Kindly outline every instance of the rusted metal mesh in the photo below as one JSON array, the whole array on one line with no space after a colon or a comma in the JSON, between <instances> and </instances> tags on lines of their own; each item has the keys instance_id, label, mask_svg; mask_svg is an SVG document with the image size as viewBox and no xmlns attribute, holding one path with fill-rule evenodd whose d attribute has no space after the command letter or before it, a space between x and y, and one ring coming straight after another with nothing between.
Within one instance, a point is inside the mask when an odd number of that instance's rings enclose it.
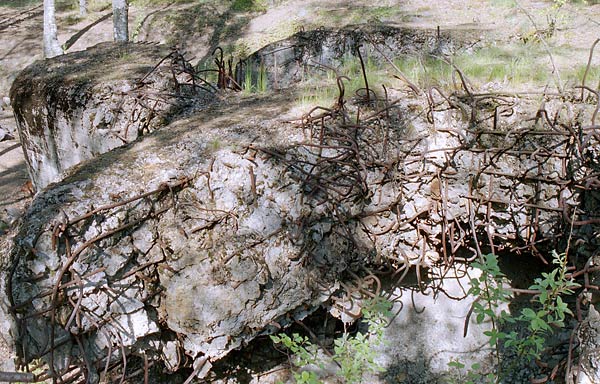
<instances>
[{"instance_id":1,"label":"rusted metal mesh","mask_svg":"<svg viewBox=\"0 0 600 384\"><path fill-rule=\"evenodd\" d=\"M416 114L409 113L404 99L390 100L386 87L379 98L368 88L361 90L352 105L348 104L343 75L336 78L340 94L332 107L316 107L295 123L306 139L288 148L269 148L250 144L248 148L286 165L290 174L302 185L304 198L315 206L326 206L336 230L347 238L349 249L372 250L357 261L358 267L347 269L347 279L342 283L347 301L359 297L380 295L382 288L380 277L385 274L398 285L414 265L421 285L420 268L440 265L449 270L455 262L470 260L485 252L526 252L543 259L546 251L564 245L564 236L571 231L582 240L600 220L600 206L583 198L596 199L595 190L600 185L597 146L596 107L590 118L583 100L577 101L571 95L545 96L536 113L531 116L518 110L519 96L475 92L457 68L460 84L450 93L434 87L424 92L412 84L413 100L424 98L426 107ZM115 195L115 204L96 208L81 217L66 219L52 228L53 243L64 255L55 286L37 294L36 299L50 298L51 306L32 312L30 303L11 296L11 309L22 330L26 322L48 322L50 339L37 356L22 356L24 363L45 356L49 362L36 380L51 378L53 382L78 383L97 380L96 371L104 379L111 377L122 383L127 377L147 382L149 367L161 357L142 355L143 366L133 371L126 369L132 353L119 338L119 332L104 335L108 345L103 357L95 361L89 360L87 337L99 330L106 333L113 319L109 311L102 319L80 305L86 294L97 288L92 279L102 268L81 276L72 267L84 251L110 237L129 230L176 207L175 194L189 183L190 179L181 179L125 200ZM214 87L201 78L175 49L157 65L140 83L144 82L163 62L168 64L175 82L189 88L213 91L217 88L236 88L221 56L217 58L218 85ZM146 213L130 218L127 224L100 234L75 249L71 247L71 238L77 235L77 224L97 215L109 215L115 208L144 203ZM156 283L156 260L133 266L121 277L123 285ZM80 352L71 354L59 349L69 340L74 340ZM586 276L592 268L573 272L573 277ZM138 102L147 104L155 95L146 95ZM150 290L156 296L162 289L156 286ZM27 335L21 334L21 343L30 342ZM71 356L58 365L57 357ZM204 364L196 364L192 378ZM597 92L585 87L597 99ZM198 177L210 177L209 171Z\"/></svg>"},{"instance_id":2,"label":"rusted metal mesh","mask_svg":"<svg viewBox=\"0 0 600 384\"><path fill-rule=\"evenodd\" d=\"M115 114L110 129L112 134L126 144L145 134L149 133L166 124L172 116L177 115L181 110L196 104L205 104L214 99L215 87L200 76L186 58L185 53L180 51L176 48L172 48L170 53L164 57L149 71L141 79L137 80L132 88L124 93L113 94L107 102L112 108Z\"/></svg>"}]
</instances>

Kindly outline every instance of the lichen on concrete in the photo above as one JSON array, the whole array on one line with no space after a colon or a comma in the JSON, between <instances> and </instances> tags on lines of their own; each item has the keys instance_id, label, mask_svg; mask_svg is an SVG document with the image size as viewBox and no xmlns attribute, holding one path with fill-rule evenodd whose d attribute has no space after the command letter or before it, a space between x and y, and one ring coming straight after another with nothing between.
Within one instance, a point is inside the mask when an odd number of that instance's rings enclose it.
<instances>
[{"instance_id":1,"label":"lichen on concrete","mask_svg":"<svg viewBox=\"0 0 600 384\"><path fill-rule=\"evenodd\" d=\"M60 180L70 168L86 160L133 141L139 136L152 131L165 124L169 117L180 108L184 99L179 98L195 90L179 84L180 74L173 67L169 49L155 44L121 44L103 43L84 51L34 63L21 72L12 85L11 96L20 137L26 157L29 173L35 188L40 190L49 184Z\"/></svg>"}]
</instances>

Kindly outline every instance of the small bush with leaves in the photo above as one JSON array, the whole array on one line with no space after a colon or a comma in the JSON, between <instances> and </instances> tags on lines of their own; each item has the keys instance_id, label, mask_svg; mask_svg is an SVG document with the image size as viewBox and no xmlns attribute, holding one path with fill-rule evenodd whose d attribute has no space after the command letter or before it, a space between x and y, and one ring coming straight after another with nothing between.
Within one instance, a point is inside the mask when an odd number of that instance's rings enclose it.
<instances>
[{"instance_id":1,"label":"small bush with leaves","mask_svg":"<svg viewBox=\"0 0 600 384\"><path fill-rule=\"evenodd\" d=\"M498 341L506 336L498 330L498 322L511 316L503 309L497 316L499 307L504 304L508 303L511 297L511 292L504 288L506 277L500 270L497 258L492 254L484 255L483 263L476 262L472 264L473 267L481 270L481 274L479 278L475 278L471 280L471 286L468 293L477 298L473 304L473 312L476 316L477 323L480 324L487 318L491 320L493 328L483 333L489 338L490 346L494 347L499 350Z\"/></svg>"},{"instance_id":2,"label":"small bush with leaves","mask_svg":"<svg viewBox=\"0 0 600 384\"><path fill-rule=\"evenodd\" d=\"M541 292L535 297L534 302L537 308L524 308L519 316L515 318L506 317L511 322L520 322L527 325L528 335L524 339L514 331L506 335L505 348L515 348L519 356L531 360L539 357L544 347L545 336L553 333L555 328L561 328L565 326L566 315L573 316L572 312L564 301L563 296L572 294L580 285L566 278L567 270L567 259L566 254L559 254L553 251L553 264L558 266L549 273L542 273L542 278L536 278L533 285L528 288Z\"/></svg>"},{"instance_id":3,"label":"small bush with leaves","mask_svg":"<svg viewBox=\"0 0 600 384\"><path fill-rule=\"evenodd\" d=\"M496 374L490 374L484 375L480 373L481 368L479 364L472 366L463 379L468 383L480 382L497 383L502 377L500 357L500 347L515 351L518 357L529 361L539 358L545 346L546 338L553 333L555 327L565 327L566 315L573 316L572 312L564 301L562 297L572 294L579 285L567 277L567 256L553 251L553 264L558 266L550 273L542 273L542 277L535 279L533 285L528 289L540 292L534 298L532 307L523 308L518 316L514 316L503 310L498 312L500 306L509 302L511 297L511 291L503 285L507 280L499 269L497 257L491 254L484 255L481 263L473 263L473 267L481 270L481 275L477 278L471 279L471 286L468 293L476 298L472 306L472 310L479 324L488 319L492 323L492 328L484 333L488 338L490 346L495 348L498 362ZM519 323L526 331L525 336L518 334L515 330L507 333L501 330L505 325ZM449 362L449 367L461 370L465 368L464 364L457 360Z\"/></svg>"},{"instance_id":4,"label":"small bush with leaves","mask_svg":"<svg viewBox=\"0 0 600 384\"><path fill-rule=\"evenodd\" d=\"M331 358L339 367L336 374L345 383L360 383L365 373L377 373L385 371L375 360L376 356L375 348L384 344L384 330L390 313L391 303L381 298L364 301L362 311L363 320L368 327L368 332L364 333L358 332L354 337L345 332L342 337L335 340L333 354ZM295 333L291 337L285 334L270 337L277 344L281 344L291 352L295 358L293 364L298 369L292 374L297 384L315 384L321 382L316 372L307 370L297 370L312 364L324 370L327 361L319 355L317 346L311 343L308 338Z\"/></svg>"}]
</instances>

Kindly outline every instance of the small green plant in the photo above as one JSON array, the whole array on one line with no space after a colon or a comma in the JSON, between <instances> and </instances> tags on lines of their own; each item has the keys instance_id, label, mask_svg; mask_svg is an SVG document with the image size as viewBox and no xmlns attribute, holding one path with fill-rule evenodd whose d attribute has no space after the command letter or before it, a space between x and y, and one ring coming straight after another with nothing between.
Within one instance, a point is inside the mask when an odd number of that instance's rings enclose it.
<instances>
[{"instance_id":1,"label":"small green plant","mask_svg":"<svg viewBox=\"0 0 600 384\"><path fill-rule=\"evenodd\" d=\"M245 66L244 77L244 81L242 85L244 92L244 93L249 94L253 92L254 87L252 83L252 65L251 61L248 61Z\"/></svg>"},{"instance_id":2,"label":"small green plant","mask_svg":"<svg viewBox=\"0 0 600 384\"><path fill-rule=\"evenodd\" d=\"M266 11L267 8L265 0L234 0L232 5L231 10L239 12L261 12Z\"/></svg>"},{"instance_id":3,"label":"small green plant","mask_svg":"<svg viewBox=\"0 0 600 384\"><path fill-rule=\"evenodd\" d=\"M553 4L547 9L546 13L547 23L547 27L543 34L548 38L552 37L555 33L557 29L561 27L567 23L567 18L566 14L562 11L563 7L567 4L568 0L553 0Z\"/></svg>"},{"instance_id":4,"label":"small green plant","mask_svg":"<svg viewBox=\"0 0 600 384\"><path fill-rule=\"evenodd\" d=\"M497 258L494 254L488 254L483 256L481 262L475 262L471 265L477 269L481 269L481 275L477 278L471 279L468 294L477 297L472 306L472 311L476 318L476 322L479 324L483 323L486 319L490 320L492 325L491 329L483 332L488 338L490 346L494 348L496 355L498 366L500 368L500 343L507 335L500 331L500 325L502 321L511 316L503 309L498 316L498 311L501 305L508 303L510 299L510 292L503 286L506 282L506 277L500 270ZM479 372L480 366L472 367L467 375L472 382L478 382L487 379L493 379L485 382L494 383L493 374L485 376ZM461 368L465 368L463 364Z\"/></svg>"},{"instance_id":5,"label":"small green plant","mask_svg":"<svg viewBox=\"0 0 600 384\"><path fill-rule=\"evenodd\" d=\"M362 318L368 327L368 333L358 332L354 337L346 333L334 341L334 349L331 358L339 367L335 375L345 383L359 383L365 373L378 373L385 370L375 360L376 354L375 347L385 344L384 331L390 313L391 303L381 298L377 298L365 301L362 311ZM295 333L291 336L282 334L270 337L274 343L283 345L295 356L294 365L297 369L293 374L294 380L298 383L316 384L321 382L316 372L301 369L311 365L324 369L327 360L319 354L318 347L311 343L308 338Z\"/></svg>"},{"instance_id":6,"label":"small green plant","mask_svg":"<svg viewBox=\"0 0 600 384\"><path fill-rule=\"evenodd\" d=\"M500 306L507 304L511 297L511 291L503 285L507 280L500 270L496 256L492 254L484 255L481 261L473 263L473 267L481 270L481 276L471 279L471 286L468 293L476 298L471 309L476 318L476 322L480 324L487 320L491 322L492 326L490 330L483 332L488 337L489 345L495 348L497 360L497 374L481 374L479 365L474 364L463 379L468 383L498 383L502 376L501 347L507 350L515 350L519 358L528 362L534 359L539 359L545 345L546 339L553 331L555 327L564 327L567 315L573 316L572 312L564 301L562 297L572 294L579 285L567 277L567 256L553 251L553 264L558 266L549 273L544 272L540 278L536 278L533 285L528 288L539 292L534 299L532 307L523 308L518 316L514 316L503 310L499 311ZM520 335L515 331L503 332L507 325L521 323L526 331L526 335ZM460 371L466 367L459 360L450 361L449 366Z\"/></svg>"},{"instance_id":7,"label":"small green plant","mask_svg":"<svg viewBox=\"0 0 600 384\"><path fill-rule=\"evenodd\" d=\"M481 365L477 363L472 364L469 370L464 374L462 372L466 366L458 360L451 360L448 364L449 368L454 368L457 370L458 374L456 379L450 381L450 383L455 384L468 384L491 383L495 383L495 377L493 373L489 373L486 375L480 373L481 369Z\"/></svg>"},{"instance_id":8,"label":"small green plant","mask_svg":"<svg viewBox=\"0 0 600 384\"><path fill-rule=\"evenodd\" d=\"M285 334L275 335L270 336L273 342L277 344L281 344L291 352L295 357L294 365L297 367L305 367L309 365L316 365L323 368L324 364L320 360L318 354L318 348L309 341L308 337L302 336L296 333L294 333L291 337ZM312 383L319 383L318 377L315 372L304 370L306 371L293 372L293 376L297 384Z\"/></svg>"},{"instance_id":9,"label":"small green plant","mask_svg":"<svg viewBox=\"0 0 600 384\"><path fill-rule=\"evenodd\" d=\"M542 278L536 278L533 285L528 288L541 292L534 299L537 308L524 308L519 316L515 319L507 317L510 322L521 322L527 324L528 335L523 338L514 331L506 336L505 347L515 349L520 357L530 360L539 359L545 343L545 337L553 332L555 328L565 326L566 315L573 316L572 312L564 301L563 296L572 294L579 285L566 277L567 271L567 259L566 254L559 254L553 250L553 264L558 266L549 273L542 273Z\"/></svg>"},{"instance_id":10,"label":"small green plant","mask_svg":"<svg viewBox=\"0 0 600 384\"><path fill-rule=\"evenodd\" d=\"M263 61L262 60L259 67L259 71L257 85L257 91L261 93L263 93L267 91L268 82L266 68Z\"/></svg>"}]
</instances>

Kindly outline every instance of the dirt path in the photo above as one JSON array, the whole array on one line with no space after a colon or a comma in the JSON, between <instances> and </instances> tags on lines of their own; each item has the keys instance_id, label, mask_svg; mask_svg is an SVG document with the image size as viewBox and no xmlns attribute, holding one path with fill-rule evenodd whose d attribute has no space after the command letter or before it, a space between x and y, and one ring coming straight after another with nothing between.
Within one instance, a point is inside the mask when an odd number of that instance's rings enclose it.
<instances>
[{"instance_id":1,"label":"dirt path","mask_svg":"<svg viewBox=\"0 0 600 384\"><path fill-rule=\"evenodd\" d=\"M0 142L0 235L3 231L1 225L8 225L20 216L31 197L25 191L25 185L29 179L25 165L25 161L21 149L20 143L13 139Z\"/></svg>"}]
</instances>

